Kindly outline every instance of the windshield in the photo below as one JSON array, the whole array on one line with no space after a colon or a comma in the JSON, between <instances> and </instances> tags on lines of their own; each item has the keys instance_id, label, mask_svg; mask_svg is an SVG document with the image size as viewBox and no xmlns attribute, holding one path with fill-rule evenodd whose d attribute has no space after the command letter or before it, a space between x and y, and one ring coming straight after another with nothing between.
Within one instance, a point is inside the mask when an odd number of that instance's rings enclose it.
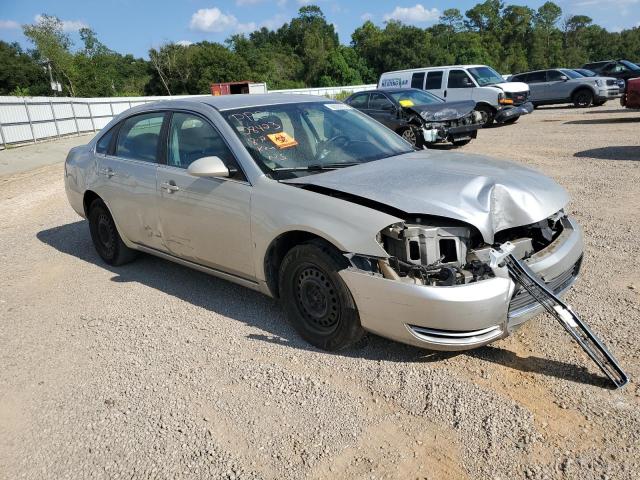
<instances>
[{"instance_id":1,"label":"windshield","mask_svg":"<svg viewBox=\"0 0 640 480\"><path fill-rule=\"evenodd\" d=\"M579 73L569 69L562 69L559 71L571 79L581 78L585 77Z\"/></svg>"},{"instance_id":2,"label":"windshield","mask_svg":"<svg viewBox=\"0 0 640 480\"><path fill-rule=\"evenodd\" d=\"M584 77L590 77L597 76L597 74L591 70L587 69L576 69L575 71L580 74Z\"/></svg>"},{"instance_id":3,"label":"windshield","mask_svg":"<svg viewBox=\"0 0 640 480\"><path fill-rule=\"evenodd\" d=\"M501 75L491 68L485 66L483 67L479 67L469 68L468 71L475 79L479 86L483 86L501 83L505 82Z\"/></svg>"},{"instance_id":4,"label":"windshield","mask_svg":"<svg viewBox=\"0 0 640 480\"><path fill-rule=\"evenodd\" d=\"M402 106L412 106L407 102L409 102L413 105L421 105L440 104L445 102L438 97L430 93L420 90L407 89L406 91L392 92L388 94Z\"/></svg>"},{"instance_id":5,"label":"windshield","mask_svg":"<svg viewBox=\"0 0 640 480\"><path fill-rule=\"evenodd\" d=\"M234 130L255 161L265 173L280 177L305 175L329 169L338 168L385 158L413 151L412 146L392 131L346 104L326 101L262 106L220 112Z\"/></svg>"},{"instance_id":6,"label":"windshield","mask_svg":"<svg viewBox=\"0 0 640 480\"><path fill-rule=\"evenodd\" d=\"M631 70L638 71L640 71L640 66L626 60L621 60L620 62Z\"/></svg>"}]
</instances>

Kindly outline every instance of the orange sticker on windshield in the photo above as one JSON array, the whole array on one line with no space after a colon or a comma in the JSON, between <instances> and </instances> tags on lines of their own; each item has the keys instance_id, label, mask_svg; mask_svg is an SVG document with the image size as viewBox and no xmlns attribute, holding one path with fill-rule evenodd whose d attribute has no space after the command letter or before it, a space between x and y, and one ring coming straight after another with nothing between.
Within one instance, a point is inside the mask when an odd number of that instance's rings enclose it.
<instances>
[{"instance_id":1,"label":"orange sticker on windshield","mask_svg":"<svg viewBox=\"0 0 640 480\"><path fill-rule=\"evenodd\" d=\"M274 143L277 148L282 149L293 147L298 145L298 143L295 139L290 136L285 132L280 132L278 133L268 134L267 136L272 143Z\"/></svg>"}]
</instances>

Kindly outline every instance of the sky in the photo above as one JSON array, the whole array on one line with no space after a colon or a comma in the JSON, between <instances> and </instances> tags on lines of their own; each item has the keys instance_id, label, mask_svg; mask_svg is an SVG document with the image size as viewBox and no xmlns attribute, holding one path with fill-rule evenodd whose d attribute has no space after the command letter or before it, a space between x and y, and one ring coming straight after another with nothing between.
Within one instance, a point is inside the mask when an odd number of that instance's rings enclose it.
<instances>
[{"instance_id":1,"label":"sky","mask_svg":"<svg viewBox=\"0 0 640 480\"><path fill-rule=\"evenodd\" d=\"M341 42L348 45L352 31L368 19L380 25L393 18L422 28L434 24L443 10L454 7L464 12L480 1L464 0L453 3L440 0L370 0L365 2L352 0L319 0L312 2L308 0L229 0L225 2L214 0L35 0L0 0L0 40L16 41L26 48L32 47L22 34L21 25L35 22L40 14L55 15L61 19L74 40L79 44L77 30L85 25L92 28L104 44L116 51L146 58L149 49L170 41L187 43L205 40L222 42L232 34L252 31L263 26L274 30L295 16L302 5L313 3L321 7L328 21L335 25ZM584 14L593 18L594 22L610 30L615 31L640 25L640 0L556 0L565 14ZM525 4L535 9L545 0L506 0L506 4Z\"/></svg>"}]
</instances>

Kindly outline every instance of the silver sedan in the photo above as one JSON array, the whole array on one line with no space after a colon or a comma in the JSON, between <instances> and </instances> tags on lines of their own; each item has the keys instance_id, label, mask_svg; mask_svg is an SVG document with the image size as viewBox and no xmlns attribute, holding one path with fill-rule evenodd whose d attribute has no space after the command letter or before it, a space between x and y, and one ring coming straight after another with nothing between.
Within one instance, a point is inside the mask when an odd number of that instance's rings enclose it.
<instances>
[{"instance_id":1,"label":"silver sedan","mask_svg":"<svg viewBox=\"0 0 640 480\"><path fill-rule=\"evenodd\" d=\"M569 197L554 181L531 169L461 152L415 151L406 141L380 124L347 105L321 97L269 94L190 98L143 105L120 114L88 144L71 150L65 163L65 184L69 202L78 214L88 219L90 233L99 257L112 266L132 261L138 252L146 252L232 281L280 299L289 319L303 338L321 349L336 350L356 342L367 331L405 343L432 349L459 350L477 347L504 337L541 308L501 267L490 266L490 249L507 242L515 246L514 256L523 260L555 293L562 294L576 280L583 253L582 233L577 223L563 212Z\"/></svg>"}]
</instances>

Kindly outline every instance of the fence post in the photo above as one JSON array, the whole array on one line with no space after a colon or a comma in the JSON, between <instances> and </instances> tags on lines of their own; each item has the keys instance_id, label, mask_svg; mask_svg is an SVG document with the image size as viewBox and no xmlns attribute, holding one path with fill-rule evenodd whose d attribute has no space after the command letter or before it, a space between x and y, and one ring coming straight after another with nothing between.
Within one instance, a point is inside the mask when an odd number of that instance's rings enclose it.
<instances>
[{"instance_id":1,"label":"fence post","mask_svg":"<svg viewBox=\"0 0 640 480\"><path fill-rule=\"evenodd\" d=\"M49 104L50 106L56 132L57 139L58 138L60 138L59 125L58 127L57 119L51 98L50 96L49 98Z\"/></svg>"},{"instance_id":2,"label":"fence post","mask_svg":"<svg viewBox=\"0 0 640 480\"><path fill-rule=\"evenodd\" d=\"M72 110L74 122L75 123L77 136L80 136L80 132L77 119L76 112L74 106L74 102L71 98L70 103Z\"/></svg>"},{"instance_id":3,"label":"fence post","mask_svg":"<svg viewBox=\"0 0 640 480\"><path fill-rule=\"evenodd\" d=\"M114 116L113 104L110 100L109 102L110 109L111 115L111 120L112 120Z\"/></svg>"},{"instance_id":4,"label":"fence post","mask_svg":"<svg viewBox=\"0 0 640 480\"><path fill-rule=\"evenodd\" d=\"M32 135L33 141L35 143L37 143L35 132L33 126L29 109L27 102L26 97L23 97L23 100L28 120L28 121Z\"/></svg>"},{"instance_id":5,"label":"fence post","mask_svg":"<svg viewBox=\"0 0 640 480\"><path fill-rule=\"evenodd\" d=\"M0 141L1 141L4 148L5 149L7 148L7 144L6 143L2 126L2 122L0 122Z\"/></svg>"},{"instance_id":6,"label":"fence post","mask_svg":"<svg viewBox=\"0 0 640 480\"><path fill-rule=\"evenodd\" d=\"M90 102L87 102L87 105L89 112L91 122L94 133L96 132L96 130L94 120L92 113L91 106Z\"/></svg>"}]
</instances>

